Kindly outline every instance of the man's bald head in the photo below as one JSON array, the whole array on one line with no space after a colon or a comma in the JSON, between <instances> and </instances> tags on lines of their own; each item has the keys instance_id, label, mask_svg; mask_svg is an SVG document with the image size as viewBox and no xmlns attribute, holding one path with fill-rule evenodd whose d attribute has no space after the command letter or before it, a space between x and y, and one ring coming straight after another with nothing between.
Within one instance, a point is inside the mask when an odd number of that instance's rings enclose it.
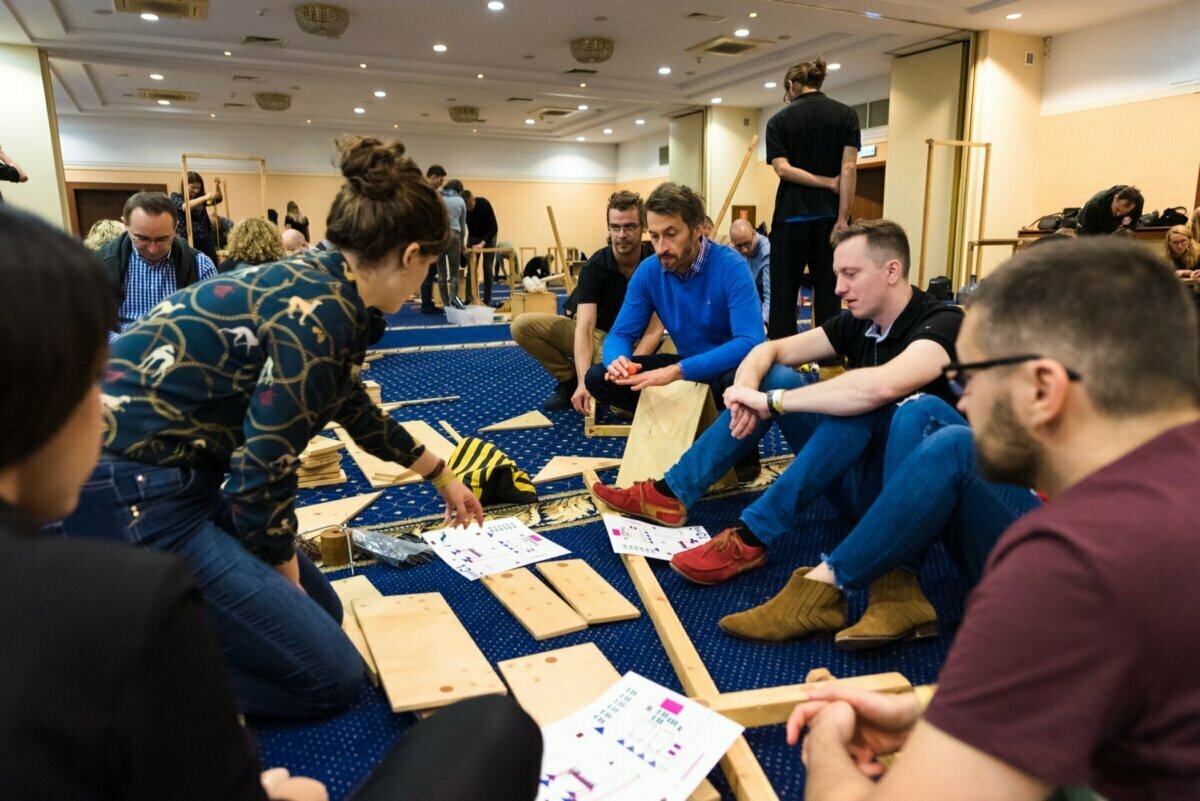
<instances>
[{"instance_id":1,"label":"man's bald head","mask_svg":"<svg viewBox=\"0 0 1200 801\"><path fill-rule=\"evenodd\" d=\"M304 236L298 229L290 228L284 231L282 235L282 240L285 251L290 255L308 249L309 245Z\"/></svg>"},{"instance_id":2,"label":"man's bald head","mask_svg":"<svg viewBox=\"0 0 1200 801\"><path fill-rule=\"evenodd\" d=\"M739 218L733 221L730 227L730 245L747 259L753 251L756 239L756 233L753 227L747 220Z\"/></svg>"}]
</instances>

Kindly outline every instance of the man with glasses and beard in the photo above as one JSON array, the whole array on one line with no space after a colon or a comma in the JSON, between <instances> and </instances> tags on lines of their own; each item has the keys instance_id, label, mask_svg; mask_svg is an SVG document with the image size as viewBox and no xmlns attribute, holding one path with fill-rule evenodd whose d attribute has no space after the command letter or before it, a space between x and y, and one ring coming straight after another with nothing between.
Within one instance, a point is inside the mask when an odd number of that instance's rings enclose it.
<instances>
[{"instance_id":1,"label":"man with glasses and beard","mask_svg":"<svg viewBox=\"0 0 1200 801\"><path fill-rule=\"evenodd\" d=\"M584 376L591 365L599 361L604 341L622 306L628 284L639 264L653 253L653 248L642 240L645 224L645 205L639 194L622 190L611 195L606 210L609 246L594 253L582 269L574 298L575 318L545 313L525 313L513 320L511 327L513 339L542 365L557 382L554 392L542 407L547 410L573 408L581 414L587 415L592 397L584 385ZM636 353L652 354L660 345L663 329L655 316L641 334Z\"/></svg>"},{"instance_id":2,"label":"man with glasses and beard","mask_svg":"<svg viewBox=\"0 0 1200 801\"><path fill-rule=\"evenodd\" d=\"M790 717L787 739L794 744L805 727L806 798L905 799L969 801L1043 799L1068 788L1090 787L1111 801L1200 797L1200 684L1194 672L1200 653L1200 593L1195 592L1195 566L1200 560L1191 477L1200 458L1200 362L1195 311L1174 276L1137 244L1093 240L1051 244L1020 255L987 279L973 298L957 343L959 363L946 366L947 376L963 390L959 406L972 423L981 469L987 479L1038 487L1052 500L1014 523L991 551L982 580L973 592L931 705L923 717L917 697L870 695L834 688L818 691ZM875 758L902 749L904 756L887 771ZM1101 326L1094 317L1097 308L1110 309ZM1121 303L1134 292L1143 303Z\"/></svg>"},{"instance_id":3,"label":"man with glasses and beard","mask_svg":"<svg viewBox=\"0 0 1200 801\"><path fill-rule=\"evenodd\" d=\"M155 308L174 292L199 281L214 277L217 273L215 265L209 257L176 236L177 208L166 194L154 192L139 192L130 197L124 207L121 220L127 227L126 233L104 246L97 254L104 266L119 307L117 327L110 335L110 341Z\"/></svg>"}]
</instances>

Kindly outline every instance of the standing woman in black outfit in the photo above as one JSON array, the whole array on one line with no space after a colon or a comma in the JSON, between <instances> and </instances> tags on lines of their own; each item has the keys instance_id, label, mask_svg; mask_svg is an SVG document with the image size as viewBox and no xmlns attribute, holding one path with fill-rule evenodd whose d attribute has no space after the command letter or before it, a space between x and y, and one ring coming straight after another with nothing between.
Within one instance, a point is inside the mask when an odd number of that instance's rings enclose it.
<instances>
[{"instance_id":1,"label":"standing woman in black outfit","mask_svg":"<svg viewBox=\"0 0 1200 801\"><path fill-rule=\"evenodd\" d=\"M285 230L289 228L298 230L304 237L305 241L309 241L309 221L306 215L301 212L296 201L289 201L287 204L284 225Z\"/></svg>"},{"instance_id":2,"label":"standing woman in black outfit","mask_svg":"<svg viewBox=\"0 0 1200 801\"><path fill-rule=\"evenodd\" d=\"M815 327L840 311L832 265L831 233L848 225L849 210L856 190L856 161L861 139L857 115L850 107L827 97L820 91L828 71L824 58L792 65L785 78L785 108L771 117L766 129L767 160L780 178L770 236L771 246L771 301L768 330L770 340L796 334L796 305L803 269L807 264L813 283Z\"/></svg>"}]
</instances>

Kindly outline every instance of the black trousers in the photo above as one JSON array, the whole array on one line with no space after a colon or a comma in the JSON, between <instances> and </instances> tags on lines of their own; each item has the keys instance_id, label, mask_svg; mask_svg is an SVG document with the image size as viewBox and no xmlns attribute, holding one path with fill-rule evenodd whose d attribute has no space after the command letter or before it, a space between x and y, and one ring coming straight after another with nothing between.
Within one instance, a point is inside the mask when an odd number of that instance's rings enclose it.
<instances>
[{"instance_id":1,"label":"black trousers","mask_svg":"<svg viewBox=\"0 0 1200 801\"><path fill-rule=\"evenodd\" d=\"M628 388L605 380L606 368L602 362L592 366L585 375L585 386L596 401L630 412L635 411L641 393ZM679 362L683 358L676 354L653 354L646 356L635 356L630 360L642 365L643 371L653 370ZM724 410L723 393L733 382L737 369L732 369L705 383L710 386L717 409Z\"/></svg>"},{"instance_id":2,"label":"black trousers","mask_svg":"<svg viewBox=\"0 0 1200 801\"><path fill-rule=\"evenodd\" d=\"M542 753L542 738L538 726L512 699L501 696L484 696L455 703L418 725L395 745L377 768L352 796L353 801L478 801L483 798L498 801L531 801L537 796Z\"/></svg>"},{"instance_id":3,"label":"black trousers","mask_svg":"<svg viewBox=\"0 0 1200 801\"><path fill-rule=\"evenodd\" d=\"M805 222L775 224L770 232L771 254L771 298L768 327L768 339L781 339L796 334L796 303L800 289L803 270L806 265L812 277L815 324L819 326L825 320L840 312L840 302L835 293L836 281L832 266L832 246L829 240L836 220L830 218Z\"/></svg>"},{"instance_id":4,"label":"black trousers","mask_svg":"<svg viewBox=\"0 0 1200 801\"><path fill-rule=\"evenodd\" d=\"M494 269L497 253L482 253L483 280L482 291L482 298L484 305L492 305L492 289L495 276ZM495 249L497 240L494 236L490 240L473 243L486 249ZM469 284L466 291L468 303L473 300L476 288ZM473 254L469 257L474 258Z\"/></svg>"}]
</instances>

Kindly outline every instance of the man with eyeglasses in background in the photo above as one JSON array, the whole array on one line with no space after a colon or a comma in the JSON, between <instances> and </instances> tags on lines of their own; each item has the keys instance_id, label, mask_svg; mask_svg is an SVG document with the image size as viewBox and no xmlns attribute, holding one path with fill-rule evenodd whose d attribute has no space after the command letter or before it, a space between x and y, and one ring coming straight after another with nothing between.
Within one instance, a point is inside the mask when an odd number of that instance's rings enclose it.
<instances>
[{"instance_id":1,"label":"man with eyeglasses in background","mask_svg":"<svg viewBox=\"0 0 1200 801\"><path fill-rule=\"evenodd\" d=\"M511 327L513 339L542 365L557 382L554 392L542 407L547 410L574 408L578 413L587 415L592 400L582 380L589 367L600 360L604 340L623 304L628 283L640 263L654 253L652 245L641 242L645 226L645 201L636 193L624 190L611 194L606 211L609 245L593 254L581 271L574 297L574 318L546 313L525 313L513 320ZM656 315L651 320L635 351L637 355L653 353L661 343L663 328Z\"/></svg>"},{"instance_id":2,"label":"man with eyeglasses in background","mask_svg":"<svg viewBox=\"0 0 1200 801\"><path fill-rule=\"evenodd\" d=\"M168 195L157 192L139 192L130 197L126 203L121 218L127 229L126 233L104 246L98 253L109 279L112 290L119 306L117 328L110 333L110 342L140 318L148 314L174 292L187 286L217 276L216 267L210 258L175 235L177 209Z\"/></svg>"}]
</instances>

